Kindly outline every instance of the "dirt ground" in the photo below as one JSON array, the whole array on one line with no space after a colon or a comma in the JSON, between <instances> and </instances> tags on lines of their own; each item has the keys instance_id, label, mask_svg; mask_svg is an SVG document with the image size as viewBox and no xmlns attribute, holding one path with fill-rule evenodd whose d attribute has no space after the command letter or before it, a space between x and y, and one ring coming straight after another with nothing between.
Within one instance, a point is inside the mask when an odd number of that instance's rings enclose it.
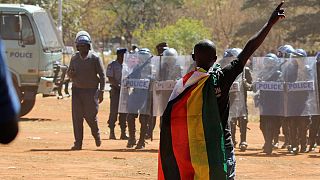
<instances>
[{"instance_id":1,"label":"dirt ground","mask_svg":"<svg viewBox=\"0 0 320 180\"><path fill-rule=\"evenodd\" d=\"M71 115L71 99L69 98L58 100L54 97L43 98L38 95L34 109L20 121L20 131L15 141L8 145L0 145L0 179L5 180L10 179L104 179L157 179L157 152L159 140L159 129L157 124L155 132L155 141L149 141L144 150L137 151L133 149L126 149L126 141L122 140L108 140L108 136L107 119L109 110L109 102L108 93L105 93L105 100L100 106L100 111L98 116L100 128L102 135L102 143L101 147L97 148L91 135L87 123L85 126L83 150L79 151L70 151L70 148L73 144L73 133ZM320 156L319 149L314 152L294 156L289 154L284 150L279 150L270 157L263 154L261 149L263 141L258 122L249 122L248 142L249 146L247 152L240 152L236 148L237 170L237 179L320 179ZM119 139L120 131L119 126L117 126L116 135ZM139 122L136 127L139 129Z\"/></svg>"}]
</instances>

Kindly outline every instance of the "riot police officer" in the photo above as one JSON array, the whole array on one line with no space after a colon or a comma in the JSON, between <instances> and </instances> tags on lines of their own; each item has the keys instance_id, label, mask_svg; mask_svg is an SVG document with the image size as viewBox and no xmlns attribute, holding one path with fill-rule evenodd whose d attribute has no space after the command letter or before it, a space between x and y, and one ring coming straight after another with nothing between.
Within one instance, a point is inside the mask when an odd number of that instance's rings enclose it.
<instances>
[{"instance_id":1,"label":"riot police officer","mask_svg":"<svg viewBox=\"0 0 320 180\"><path fill-rule=\"evenodd\" d=\"M272 153L273 147L273 143L274 135L278 128L282 118L283 112L283 93L279 91L270 91L262 89L256 89L255 87L255 91L258 90L259 92L255 98L256 104L260 105L259 106L260 112L260 128L262 132L265 142L263 148L263 152L269 155ZM258 75L258 80L265 83L274 82L279 82L281 75L281 64L277 56L272 53L268 53L265 57L263 62L264 64L263 69Z\"/></svg>"},{"instance_id":2,"label":"riot police officer","mask_svg":"<svg viewBox=\"0 0 320 180\"><path fill-rule=\"evenodd\" d=\"M110 132L109 139L116 139L115 132L114 133L115 124L116 120L117 122L118 114L119 114L119 123L121 130L121 134L120 139L125 140L129 139L126 135L126 118L127 114L126 113L118 113L119 100L120 96L120 89L122 74L122 66L124 58L124 54L128 51L124 48L120 48L118 49L117 50L117 58L109 64L108 65L107 69L106 74L109 80L111 88L110 93L110 111L108 123L108 127L110 128Z\"/></svg>"},{"instance_id":3,"label":"riot police officer","mask_svg":"<svg viewBox=\"0 0 320 180\"><path fill-rule=\"evenodd\" d=\"M147 121L147 130L146 139L150 139L150 137L152 141L153 135L153 131L155 127L156 123L156 116L151 116ZM163 55L163 53L167 48L168 50L168 43L164 42L162 42L156 45L157 55L158 56L160 56L160 62ZM161 72L163 68L160 68L160 72ZM160 123L161 121L161 116L160 118Z\"/></svg>"},{"instance_id":4,"label":"riot police officer","mask_svg":"<svg viewBox=\"0 0 320 180\"><path fill-rule=\"evenodd\" d=\"M74 145L71 150L82 150L83 132L83 124L84 118L91 129L91 133L95 140L95 143L98 148L101 145L100 132L99 132L97 115L98 111L99 103L103 102L103 95L105 84L105 74L102 62L100 58L95 54L91 50L91 39L90 34L84 31L77 32L75 43L78 51L72 56L69 67L67 71L68 75L72 81L72 119L73 123L74 135L75 140Z\"/></svg>"},{"instance_id":5,"label":"riot police officer","mask_svg":"<svg viewBox=\"0 0 320 180\"><path fill-rule=\"evenodd\" d=\"M314 151L317 146L317 142L316 139L318 134L319 136L320 132L320 115L312 115L311 118L311 123L309 131L309 143L308 141L309 147L309 151ZM317 78L318 90L318 94L320 94L320 89L319 85L320 81L320 53L319 51L316 55L316 66Z\"/></svg>"},{"instance_id":6,"label":"riot police officer","mask_svg":"<svg viewBox=\"0 0 320 180\"><path fill-rule=\"evenodd\" d=\"M151 117L152 119L151 98L152 94L149 88L147 89L142 89L134 88L132 92L128 97L128 113L127 118L129 134L129 140L128 138L127 148L131 148L136 145L135 149L141 149L145 148L145 142L147 130L147 124ZM152 56L150 50L146 48L141 48L137 53L139 58L142 58L142 64L137 65L128 76L128 78L137 79L150 79L151 72L150 65ZM136 130L135 123L135 119L139 116L140 128L140 134L139 139L137 144L136 142L136 138L135 134Z\"/></svg>"},{"instance_id":7,"label":"riot police officer","mask_svg":"<svg viewBox=\"0 0 320 180\"><path fill-rule=\"evenodd\" d=\"M245 151L246 150L248 145L246 141L247 127L248 120L247 99L247 91L252 89L251 88L252 80L251 74L251 70L247 67L245 67L243 73L238 77L236 81L240 83L240 87L239 91L235 92L229 92L231 108L230 111L237 111L235 112L231 112L231 122L231 126L232 136L233 142L236 142L235 137L237 124L239 125L240 129L240 142L239 147L241 151ZM230 48L232 49L227 49L224 53L224 59L230 57L236 58L240 53L243 50L239 48ZM240 99L241 99L244 106L243 108L232 107L234 106L238 106L240 104L234 104L235 98ZM221 66L224 66L226 62L222 62L223 60L221 62Z\"/></svg>"}]
</instances>

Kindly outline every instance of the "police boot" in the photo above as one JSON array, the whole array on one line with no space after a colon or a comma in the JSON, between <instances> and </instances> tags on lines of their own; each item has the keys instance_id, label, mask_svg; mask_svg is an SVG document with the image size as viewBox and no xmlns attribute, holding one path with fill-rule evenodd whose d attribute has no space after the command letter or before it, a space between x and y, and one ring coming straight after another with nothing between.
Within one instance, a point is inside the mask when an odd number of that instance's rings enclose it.
<instances>
[{"instance_id":1,"label":"police boot","mask_svg":"<svg viewBox=\"0 0 320 180\"><path fill-rule=\"evenodd\" d=\"M134 148L137 149L144 149L145 147L145 141L140 139L139 140L136 147Z\"/></svg>"},{"instance_id":2,"label":"police boot","mask_svg":"<svg viewBox=\"0 0 320 180\"><path fill-rule=\"evenodd\" d=\"M110 128L110 132L109 139L111 139L115 140L116 139L114 131L114 128Z\"/></svg>"},{"instance_id":3,"label":"police boot","mask_svg":"<svg viewBox=\"0 0 320 180\"><path fill-rule=\"evenodd\" d=\"M136 145L135 131L129 130L129 137L128 142L126 147L128 148L132 148L135 144Z\"/></svg>"},{"instance_id":4,"label":"police boot","mask_svg":"<svg viewBox=\"0 0 320 180\"><path fill-rule=\"evenodd\" d=\"M240 143L239 146L241 152L245 152L248 146L247 142L244 141Z\"/></svg>"},{"instance_id":5,"label":"police boot","mask_svg":"<svg viewBox=\"0 0 320 180\"><path fill-rule=\"evenodd\" d=\"M130 138L128 137L127 137L126 133L126 129L124 128L121 129L121 134L120 139L123 140L127 140Z\"/></svg>"}]
</instances>

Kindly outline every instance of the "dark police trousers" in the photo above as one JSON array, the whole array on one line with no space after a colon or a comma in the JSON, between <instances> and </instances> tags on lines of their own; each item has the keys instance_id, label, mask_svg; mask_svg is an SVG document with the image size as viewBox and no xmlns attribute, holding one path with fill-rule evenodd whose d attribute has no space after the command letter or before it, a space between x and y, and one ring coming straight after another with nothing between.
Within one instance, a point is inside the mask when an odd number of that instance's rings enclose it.
<instances>
[{"instance_id":1,"label":"dark police trousers","mask_svg":"<svg viewBox=\"0 0 320 180\"><path fill-rule=\"evenodd\" d=\"M108 127L111 129L114 129L118 114L119 114L119 123L121 130L125 130L126 126L126 118L127 114L125 113L118 113L119 100L120 96L120 89L111 88L110 93L110 111L108 123Z\"/></svg>"},{"instance_id":2,"label":"dark police trousers","mask_svg":"<svg viewBox=\"0 0 320 180\"><path fill-rule=\"evenodd\" d=\"M291 116L293 117L288 117L289 121L290 137L292 147L298 147L300 143L301 147L302 148L306 148L307 144L307 132L310 122L309 116Z\"/></svg>"},{"instance_id":3,"label":"dark police trousers","mask_svg":"<svg viewBox=\"0 0 320 180\"><path fill-rule=\"evenodd\" d=\"M98 89L94 88L93 89L89 88L79 88L73 87L72 90L72 115L74 134L75 142L75 146L82 146L83 136L83 125L84 119L85 119L91 129L91 133L94 138L100 138L100 134L99 132L97 115L98 111Z\"/></svg>"},{"instance_id":4,"label":"dark police trousers","mask_svg":"<svg viewBox=\"0 0 320 180\"><path fill-rule=\"evenodd\" d=\"M263 134L264 140L265 140L264 149L265 152L270 153L272 152L273 144L274 134L277 132L277 127L279 127L279 123L281 123L281 117L279 116L264 115L260 115L260 128Z\"/></svg>"},{"instance_id":5,"label":"dark police trousers","mask_svg":"<svg viewBox=\"0 0 320 180\"><path fill-rule=\"evenodd\" d=\"M129 138L128 142L134 144L135 144L136 139L135 134L136 130L135 123L135 118L137 118L138 116L138 114L133 114L129 113L127 117L129 133ZM139 143L144 143L146 135L147 129L147 121L149 120L150 116L150 115L139 114L139 121L141 125L140 130Z\"/></svg>"},{"instance_id":6,"label":"dark police trousers","mask_svg":"<svg viewBox=\"0 0 320 180\"><path fill-rule=\"evenodd\" d=\"M309 145L312 146L317 142L316 138L318 134L319 136L320 130L320 115L315 115L311 117L312 122L311 123L309 131Z\"/></svg>"}]
</instances>

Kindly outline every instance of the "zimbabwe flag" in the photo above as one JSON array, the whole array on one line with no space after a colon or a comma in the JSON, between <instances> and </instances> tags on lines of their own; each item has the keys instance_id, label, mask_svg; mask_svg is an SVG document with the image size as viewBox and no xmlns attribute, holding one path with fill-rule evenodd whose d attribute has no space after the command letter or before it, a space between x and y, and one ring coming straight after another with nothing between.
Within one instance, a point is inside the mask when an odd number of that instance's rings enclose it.
<instances>
[{"instance_id":1,"label":"zimbabwe flag","mask_svg":"<svg viewBox=\"0 0 320 180\"><path fill-rule=\"evenodd\" d=\"M226 164L223 128L221 122L216 98L214 88L217 79L215 75L193 70L177 82L163 116L160 135L160 146L158 164L158 179L174 180L185 179L190 180L194 179L207 180L217 180L226 179L227 168Z\"/></svg>"}]
</instances>

